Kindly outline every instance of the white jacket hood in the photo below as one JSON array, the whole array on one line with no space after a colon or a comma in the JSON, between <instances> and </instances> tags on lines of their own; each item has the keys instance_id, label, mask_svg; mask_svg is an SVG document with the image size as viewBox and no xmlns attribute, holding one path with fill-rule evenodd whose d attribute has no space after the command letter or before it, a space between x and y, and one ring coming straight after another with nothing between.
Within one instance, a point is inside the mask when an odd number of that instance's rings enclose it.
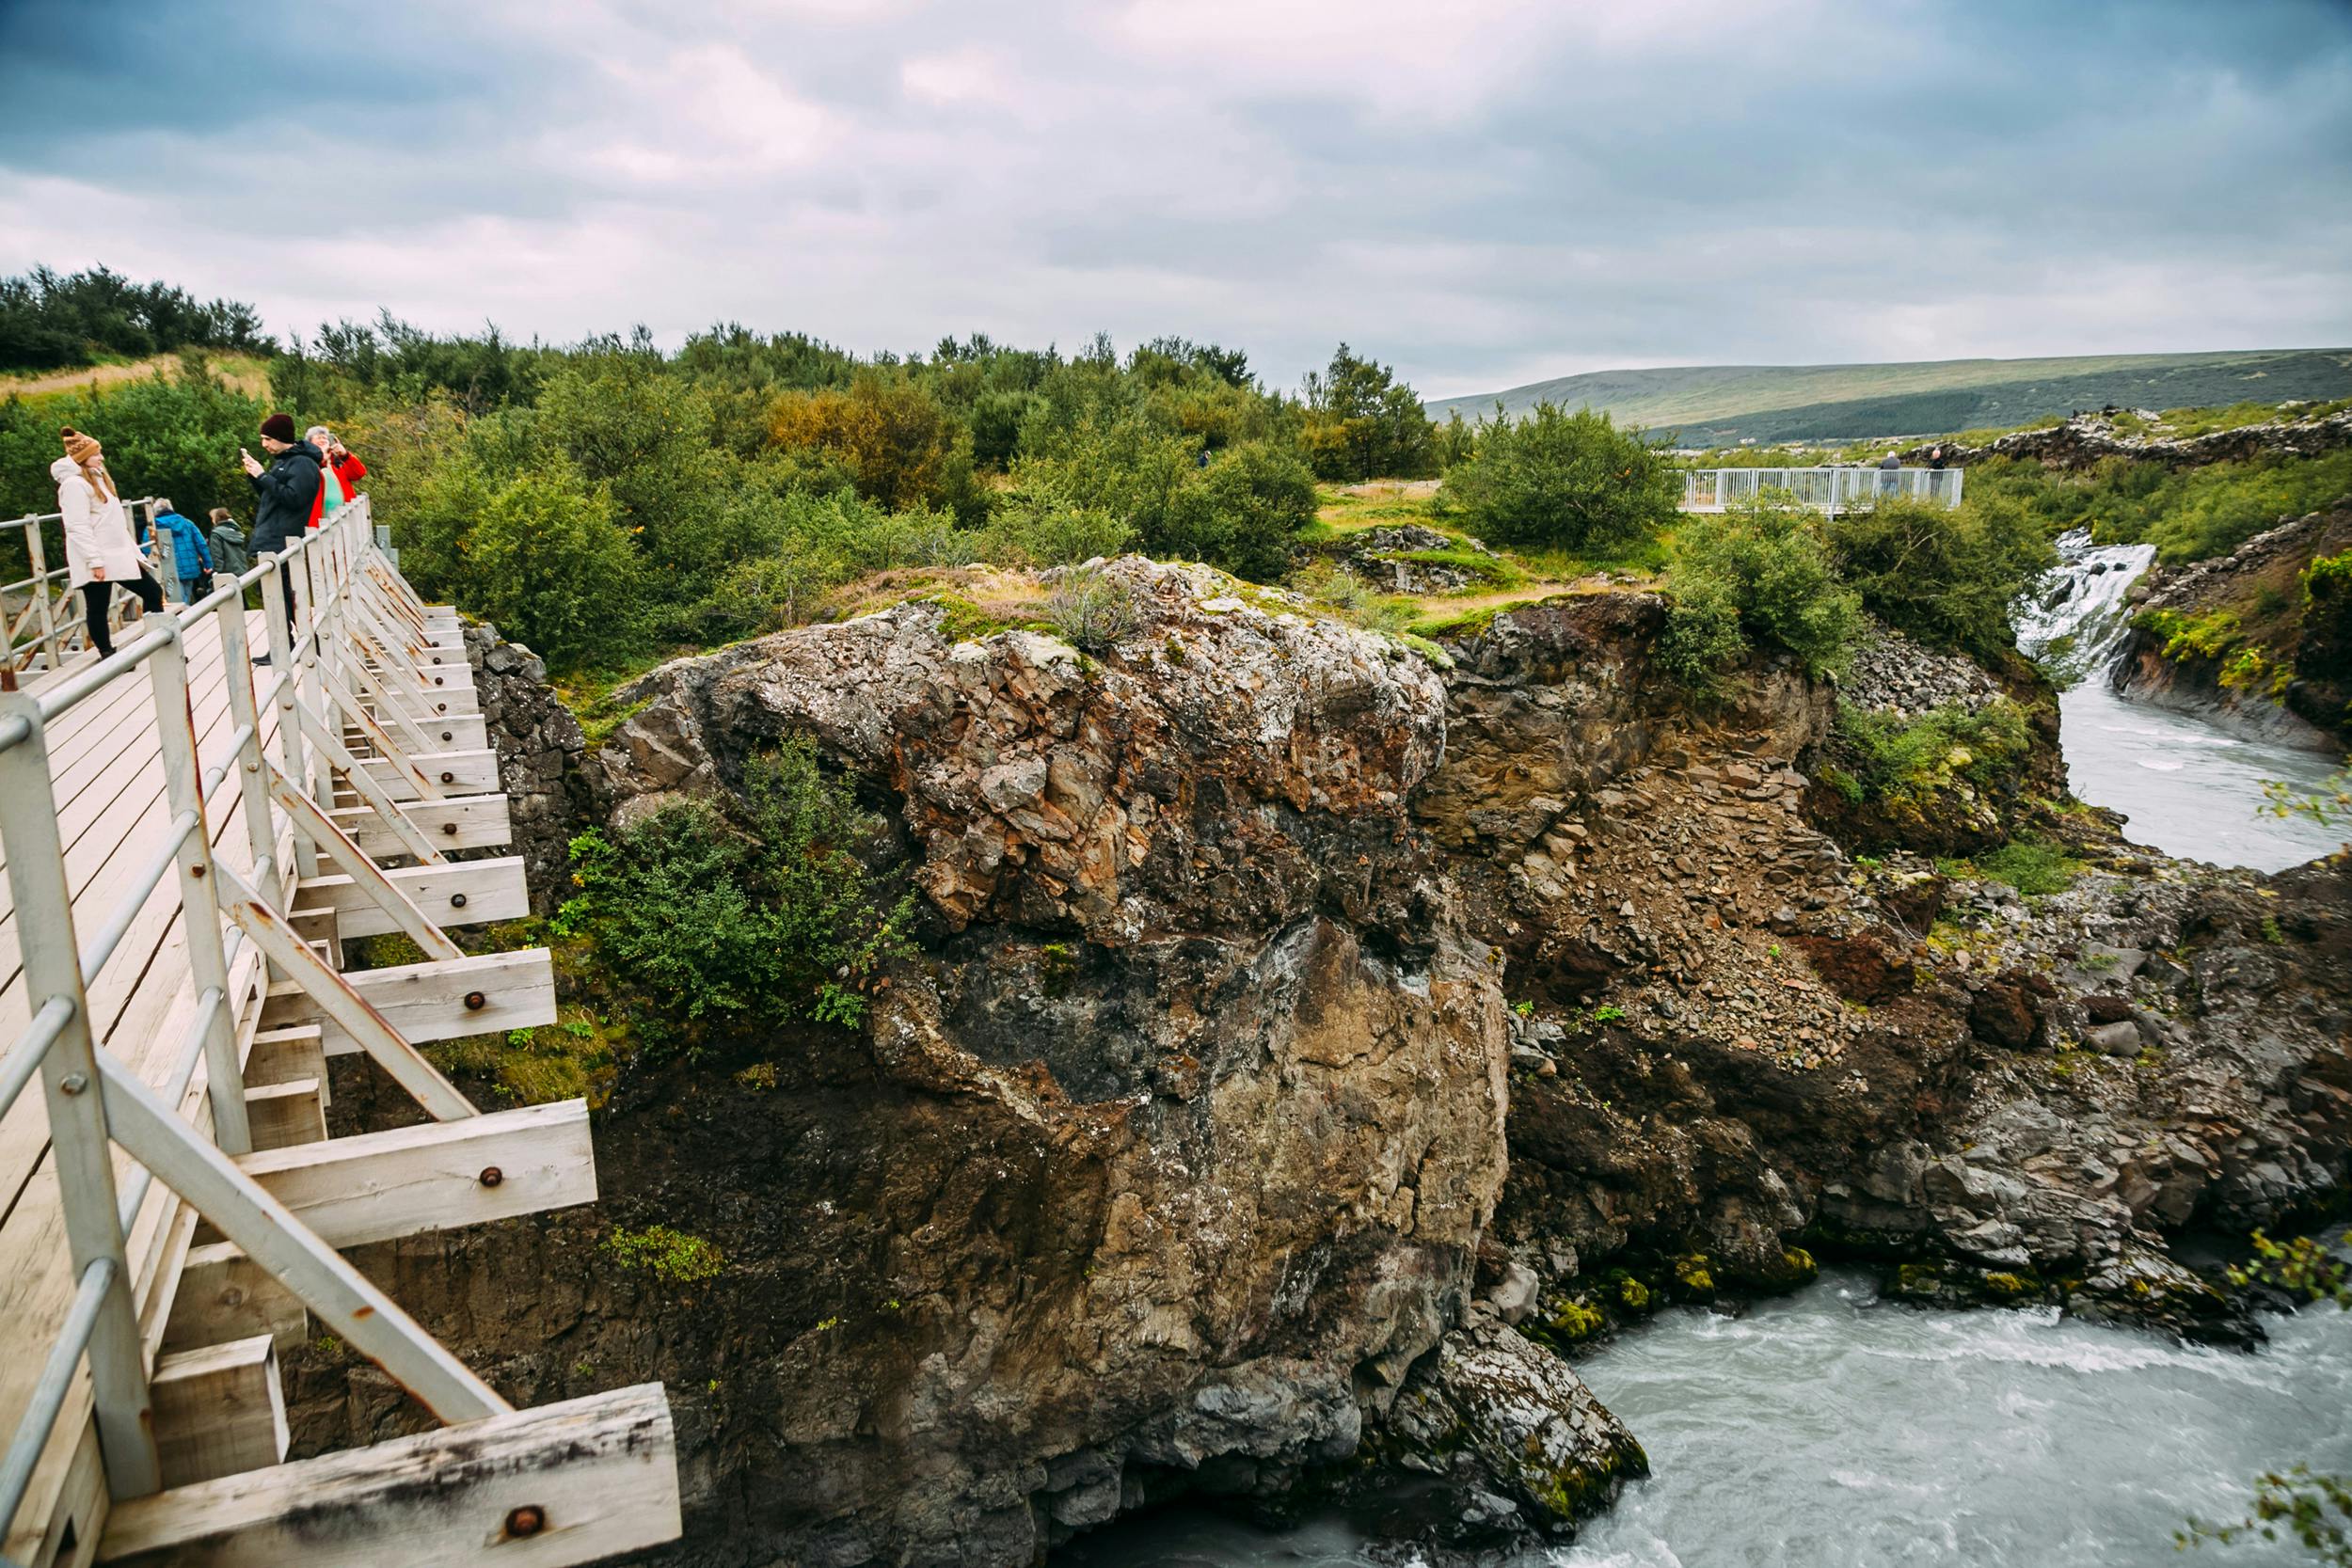
<instances>
[{"instance_id":1,"label":"white jacket hood","mask_svg":"<svg viewBox=\"0 0 2352 1568\"><path fill-rule=\"evenodd\" d=\"M54 481L60 484L81 476L81 467L71 456L61 456L51 465L49 470Z\"/></svg>"}]
</instances>

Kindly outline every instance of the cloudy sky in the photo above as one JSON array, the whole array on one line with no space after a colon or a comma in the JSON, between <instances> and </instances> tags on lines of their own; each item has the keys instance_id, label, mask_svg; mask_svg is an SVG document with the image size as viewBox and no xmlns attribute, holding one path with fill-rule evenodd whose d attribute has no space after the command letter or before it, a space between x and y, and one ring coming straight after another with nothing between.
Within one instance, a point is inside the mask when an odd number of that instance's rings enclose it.
<instances>
[{"instance_id":1,"label":"cloudy sky","mask_svg":"<svg viewBox=\"0 0 2352 1568\"><path fill-rule=\"evenodd\" d=\"M901 352L977 329L1023 344L1178 333L1245 347L1282 385L1343 340L1392 362L1431 397L1625 364L1836 361L2352 343L2352 6L2342 0L1927 5L1896 0L466 0L258 8L202 0L0 0L0 271L98 264L255 302L278 332L386 309L422 325L565 339L644 322L666 343L721 318Z\"/></svg>"}]
</instances>

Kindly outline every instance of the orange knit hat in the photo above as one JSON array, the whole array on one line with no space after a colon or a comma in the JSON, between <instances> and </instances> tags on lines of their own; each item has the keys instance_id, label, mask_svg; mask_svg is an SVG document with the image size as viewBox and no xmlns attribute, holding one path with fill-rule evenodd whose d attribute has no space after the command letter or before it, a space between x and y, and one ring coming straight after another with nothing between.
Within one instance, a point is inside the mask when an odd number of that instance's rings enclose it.
<instances>
[{"instance_id":1,"label":"orange knit hat","mask_svg":"<svg viewBox=\"0 0 2352 1568\"><path fill-rule=\"evenodd\" d=\"M69 426L61 428L61 436L65 453L78 464L86 466L102 458L103 449L98 440Z\"/></svg>"}]
</instances>

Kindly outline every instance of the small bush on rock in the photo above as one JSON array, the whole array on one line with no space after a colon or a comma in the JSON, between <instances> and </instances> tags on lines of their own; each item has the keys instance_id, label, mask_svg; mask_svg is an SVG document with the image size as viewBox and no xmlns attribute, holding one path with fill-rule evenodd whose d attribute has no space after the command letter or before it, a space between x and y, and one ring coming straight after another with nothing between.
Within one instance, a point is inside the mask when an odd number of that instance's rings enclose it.
<instances>
[{"instance_id":1,"label":"small bush on rock","mask_svg":"<svg viewBox=\"0 0 2352 1568\"><path fill-rule=\"evenodd\" d=\"M1852 775L1865 799L1919 802L1930 797L1940 783L1956 776L1982 789L2017 776L2032 751L2032 731L2023 708L2004 698L1975 711L1955 705L1938 708L1915 719L1840 705L1836 730L1853 760Z\"/></svg>"},{"instance_id":2,"label":"small bush on rock","mask_svg":"<svg viewBox=\"0 0 2352 1568\"><path fill-rule=\"evenodd\" d=\"M702 801L678 801L612 836L591 831L571 845L577 895L558 912L558 930L589 941L611 974L688 1029L800 1021L852 1028L864 1021L866 985L887 958L905 949L911 901L885 902L882 881L853 850L876 832L847 783L823 773L809 741L798 738L746 768L746 800L730 813Z\"/></svg>"},{"instance_id":3,"label":"small bush on rock","mask_svg":"<svg viewBox=\"0 0 2352 1568\"><path fill-rule=\"evenodd\" d=\"M1840 580L1816 513L1792 503L1758 502L1720 514L1689 517L1677 539L1677 559L1668 579L1675 604L1661 643L1661 663L1687 685L1703 686L1739 661L1751 639L1786 651L1816 676L1842 669L1863 625L1860 597Z\"/></svg>"},{"instance_id":4,"label":"small bush on rock","mask_svg":"<svg viewBox=\"0 0 2352 1568\"><path fill-rule=\"evenodd\" d=\"M725 1266L722 1250L705 1239L659 1224L638 1230L618 1227L604 1237L603 1247L623 1268L645 1272L665 1282L675 1284L693 1284L713 1277Z\"/></svg>"},{"instance_id":5,"label":"small bush on rock","mask_svg":"<svg viewBox=\"0 0 2352 1568\"><path fill-rule=\"evenodd\" d=\"M1133 634L1141 618L1132 590L1122 580L1096 572L1079 572L1067 577L1048 601L1045 619L1064 640L1084 652L1100 656Z\"/></svg>"}]
</instances>

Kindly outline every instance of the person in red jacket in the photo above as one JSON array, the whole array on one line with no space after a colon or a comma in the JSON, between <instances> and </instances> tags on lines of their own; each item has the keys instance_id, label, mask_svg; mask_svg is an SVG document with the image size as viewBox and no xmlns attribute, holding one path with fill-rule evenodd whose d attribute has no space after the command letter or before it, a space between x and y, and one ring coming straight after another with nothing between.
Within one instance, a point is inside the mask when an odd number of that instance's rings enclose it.
<instances>
[{"instance_id":1,"label":"person in red jacket","mask_svg":"<svg viewBox=\"0 0 2352 1568\"><path fill-rule=\"evenodd\" d=\"M309 527L316 528L326 514L358 494L358 482L369 472L363 463L336 438L326 427L317 424L305 432L305 438L319 449L325 457L325 479L313 502Z\"/></svg>"}]
</instances>

